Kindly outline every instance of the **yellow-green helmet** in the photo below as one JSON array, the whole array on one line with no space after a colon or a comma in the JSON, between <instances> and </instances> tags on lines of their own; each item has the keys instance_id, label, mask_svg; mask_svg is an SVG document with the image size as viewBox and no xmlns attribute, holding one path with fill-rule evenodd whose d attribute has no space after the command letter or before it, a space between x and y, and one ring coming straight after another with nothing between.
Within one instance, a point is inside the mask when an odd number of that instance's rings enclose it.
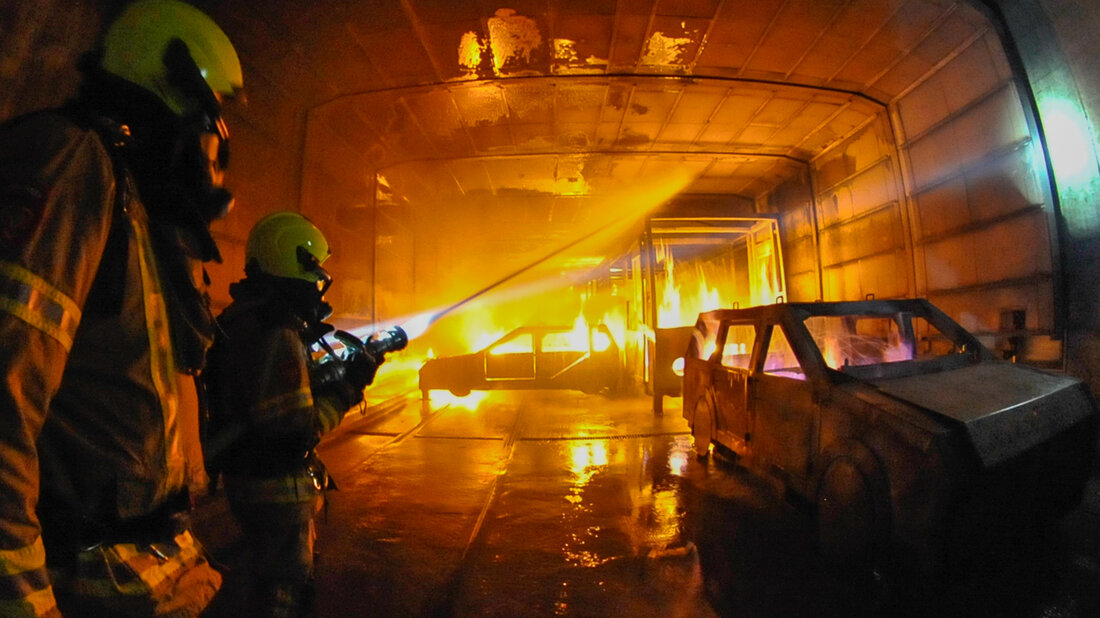
<instances>
[{"instance_id":1,"label":"yellow-green helmet","mask_svg":"<svg viewBox=\"0 0 1100 618\"><path fill-rule=\"evenodd\" d=\"M306 280L310 282L329 281L328 275L320 266L330 255L329 245L321 231L303 215L295 212L278 212L266 216L254 225L249 235L246 247L246 263L255 262L261 271L273 276Z\"/></svg>"},{"instance_id":2,"label":"yellow-green helmet","mask_svg":"<svg viewBox=\"0 0 1100 618\"><path fill-rule=\"evenodd\" d=\"M195 7L178 0L141 0L128 6L112 24L104 36L101 66L104 70L154 93L177 115L186 116L199 110L215 95L232 98L244 85L239 57L229 39L213 20ZM195 81L201 87L198 77L186 76L182 82L178 74L178 55L169 57L176 39L186 45L185 50L196 67L209 92L189 92Z\"/></svg>"}]
</instances>

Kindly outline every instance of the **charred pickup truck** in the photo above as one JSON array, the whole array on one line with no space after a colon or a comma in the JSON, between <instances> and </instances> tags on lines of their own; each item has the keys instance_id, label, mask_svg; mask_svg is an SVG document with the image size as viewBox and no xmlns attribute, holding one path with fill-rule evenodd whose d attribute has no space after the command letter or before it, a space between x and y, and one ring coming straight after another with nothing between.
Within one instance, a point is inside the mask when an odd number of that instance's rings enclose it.
<instances>
[{"instance_id":1,"label":"charred pickup truck","mask_svg":"<svg viewBox=\"0 0 1100 618\"><path fill-rule=\"evenodd\" d=\"M848 560L887 555L921 572L936 573L953 543L973 531L1012 522L1052 522L1079 503L1092 466L1098 419L1097 407L1085 385L1075 379L996 359L966 330L924 299L779 304L742 309L716 310L700 314L685 357L683 407L699 456L706 456L713 445L749 467L774 475L816 513L819 546L825 555Z\"/></svg>"}]
</instances>

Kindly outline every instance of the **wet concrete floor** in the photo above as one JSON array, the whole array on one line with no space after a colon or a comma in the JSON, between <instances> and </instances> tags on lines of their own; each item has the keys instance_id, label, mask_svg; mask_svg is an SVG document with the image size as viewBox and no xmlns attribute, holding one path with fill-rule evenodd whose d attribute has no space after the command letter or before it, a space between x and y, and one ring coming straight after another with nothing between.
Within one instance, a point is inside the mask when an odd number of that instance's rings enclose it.
<instances>
[{"instance_id":1,"label":"wet concrete floor","mask_svg":"<svg viewBox=\"0 0 1100 618\"><path fill-rule=\"evenodd\" d=\"M473 410L439 401L424 407L418 398L377 400L364 416L353 412L319 449L340 489L330 494L327 516L319 523L317 616L812 616L847 615L1100 616L1100 479L1093 483L1083 505L1054 527L976 545L966 564L937 588L916 595L904 581L876 571L844 572L822 565L813 552L811 518L773 482L719 457L697 460L678 399L666 398L664 416L653 415L648 397L614 399L561 391L492 393ZM222 565L233 568L242 550L223 498L206 498L197 510L197 530ZM209 612L211 616L248 616L247 611L220 599ZM236 581L230 570L224 592Z\"/></svg>"}]
</instances>

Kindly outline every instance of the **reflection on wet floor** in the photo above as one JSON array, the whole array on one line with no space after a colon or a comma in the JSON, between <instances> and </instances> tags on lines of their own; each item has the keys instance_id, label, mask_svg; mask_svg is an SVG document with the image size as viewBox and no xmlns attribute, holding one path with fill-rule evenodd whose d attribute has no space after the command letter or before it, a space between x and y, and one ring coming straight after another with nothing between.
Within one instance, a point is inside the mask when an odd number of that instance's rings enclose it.
<instances>
[{"instance_id":1,"label":"reflection on wet floor","mask_svg":"<svg viewBox=\"0 0 1100 618\"><path fill-rule=\"evenodd\" d=\"M668 398L664 416L653 415L647 399L615 399L558 392L494 393L473 410L431 404L425 411L415 400L397 412L351 420L320 449L341 489L331 495L327 518L320 526L318 577L320 616L740 616L945 614L1046 616L1100 615L1100 577L1097 508L1076 510L1063 524L1024 543L1000 544L969 556L975 564L943 584L931 601L918 599L910 582L877 571L845 572L820 563L813 549L811 517L786 499L779 485L719 457L697 460L685 421ZM235 546L227 513L208 502L200 520L216 556L231 567L240 548ZM242 617L222 602L210 615Z\"/></svg>"}]
</instances>

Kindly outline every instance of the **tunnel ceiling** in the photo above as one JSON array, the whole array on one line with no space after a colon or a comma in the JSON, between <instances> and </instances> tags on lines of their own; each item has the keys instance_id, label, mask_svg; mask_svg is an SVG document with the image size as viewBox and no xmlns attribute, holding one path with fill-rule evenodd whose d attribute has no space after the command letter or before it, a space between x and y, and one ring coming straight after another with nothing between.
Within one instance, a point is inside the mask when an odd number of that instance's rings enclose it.
<instances>
[{"instance_id":1,"label":"tunnel ceiling","mask_svg":"<svg viewBox=\"0 0 1100 618\"><path fill-rule=\"evenodd\" d=\"M782 183L803 176L808 162L858 129L991 27L986 17L964 0L551 0L512 2L418 0L330 1L313 3L279 2L277 9L258 15L255 6L213 7L230 32L247 32L246 72L254 85L251 105L262 114L264 97L294 96L308 108L306 174L314 163L325 169L304 180L307 212L311 187L354 173L363 178L383 177L382 196L431 211L442 200L491 199L517 190L570 199L567 225L590 226L592 213L576 199L616 190L674 167L690 171L692 181L681 191L758 198ZM554 216L552 202L545 213L523 215L536 224ZM342 206L354 208L371 202L362 196ZM317 200L316 207L331 207L331 200ZM554 233L576 235L567 226Z\"/></svg>"},{"instance_id":2,"label":"tunnel ceiling","mask_svg":"<svg viewBox=\"0 0 1100 618\"><path fill-rule=\"evenodd\" d=\"M868 121L882 106L857 95L774 84L742 83L709 78L679 79L637 76L553 76L534 79L495 79L353 96L335 103L337 122L369 138L389 184L411 200L436 199L482 191L531 190L564 195L582 195L629 184L671 164L690 169L695 179L689 192L757 196L798 172L815 155Z\"/></svg>"}]
</instances>

